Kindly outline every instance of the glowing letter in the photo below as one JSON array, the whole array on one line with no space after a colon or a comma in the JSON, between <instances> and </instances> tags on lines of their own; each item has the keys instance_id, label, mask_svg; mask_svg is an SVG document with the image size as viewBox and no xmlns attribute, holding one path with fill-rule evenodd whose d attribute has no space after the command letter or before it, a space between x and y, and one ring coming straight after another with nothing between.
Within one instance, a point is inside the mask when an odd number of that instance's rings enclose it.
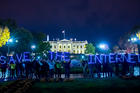
<instances>
[{"instance_id":1,"label":"glowing letter","mask_svg":"<svg viewBox=\"0 0 140 93\"><path fill-rule=\"evenodd\" d=\"M117 54L116 57L116 62L123 62L122 55L121 54Z\"/></svg>"},{"instance_id":2,"label":"glowing letter","mask_svg":"<svg viewBox=\"0 0 140 93\"><path fill-rule=\"evenodd\" d=\"M24 61L31 61L31 59L29 59L30 52L24 52L24 53L23 57Z\"/></svg>"},{"instance_id":3,"label":"glowing letter","mask_svg":"<svg viewBox=\"0 0 140 93\"><path fill-rule=\"evenodd\" d=\"M115 59L114 58L115 54L111 54L113 53L109 54L109 62L111 63L115 63Z\"/></svg>"},{"instance_id":4,"label":"glowing letter","mask_svg":"<svg viewBox=\"0 0 140 93\"><path fill-rule=\"evenodd\" d=\"M134 54L128 54L129 61L128 62L132 63L136 63L135 59L134 61L136 55Z\"/></svg>"},{"instance_id":5,"label":"glowing letter","mask_svg":"<svg viewBox=\"0 0 140 93\"><path fill-rule=\"evenodd\" d=\"M14 56L10 56L10 60L9 63L13 62L14 64L15 62L15 61L13 57Z\"/></svg>"},{"instance_id":6,"label":"glowing letter","mask_svg":"<svg viewBox=\"0 0 140 93\"><path fill-rule=\"evenodd\" d=\"M140 64L140 54L136 56L138 56L138 61Z\"/></svg>"},{"instance_id":7,"label":"glowing letter","mask_svg":"<svg viewBox=\"0 0 140 93\"><path fill-rule=\"evenodd\" d=\"M3 65L6 61L5 62L6 57L4 56L0 56L1 65L2 63Z\"/></svg>"},{"instance_id":8,"label":"glowing letter","mask_svg":"<svg viewBox=\"0 0 140 93\"><path fill-rule=\"evenodd\" d=\"M95 55L95 63L97 63L97 61L102 64L103 63L103 59L101 55ZM100 57L100 58L99 59L99 57Z\"/></svg>"},{"instance_id":9,"label":"glowing letter","mask_svg":"<svg viewBox=\"0 0 140 93\"><path fill-rule=\"evenodd\" d=\"M93 61L92 60L93 55L89 55L89 63L90 65Z\"/></svg>"},{"instance_id":10,"label":"glowing letter","mask_svg":"<svg viewBox=\"0 0 140 93\"><path fill-rule=\"evenodd\" d=\"M22 55L21 53L20 58L18 54L16 54L16 57L19 63L20 62L22 61Z\"/></svg>"}]
</instances>

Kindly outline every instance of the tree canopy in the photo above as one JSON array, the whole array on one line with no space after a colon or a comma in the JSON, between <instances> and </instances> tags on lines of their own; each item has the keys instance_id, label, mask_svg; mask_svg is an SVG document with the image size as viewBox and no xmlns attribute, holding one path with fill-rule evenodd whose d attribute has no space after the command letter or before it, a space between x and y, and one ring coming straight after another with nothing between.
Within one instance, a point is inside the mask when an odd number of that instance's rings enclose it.
<instances>
[{"instance_id":1,"label":"tree canopy","mask_svg":"<svg viewBox=\"0 0 140 93\"><path fill-rule=\"evenodd\" d=\"M86 52L85 50L86 54L95 54L95 48L92 43L90 43L86 45Z\"/></svg>"},{"instance_id":2,"label":"tree canopy","mask_svg":"<svg viewBox=\"0 0 140 93\"><path fill-rule=\"evenodd\" d=\"M11 38L13 39L13 43L9 44L10 48L10 51L15 51L16 53L20 53L28 51L32 51L31 49L31 45L34 44L36 44L37 48L36 47L36 52L42 53L46 53L45 52L50 50L50 46L51 47L49 43L43 43L43 41L46 37L46 34L42 32L32 32L22 27L18 27L15 21L16 20L10 19L5 19L7 20L0 19L0 27L3 26L1 27L5 27L4 29L0 28L0 51L2 53L7 53L4 51L7 51L7 46L4 46L10 37ZM18 42L15 42L15 40L18 40Z\"/></svg>"},{"instance_id":3,"label":"tree canopy","mask_svg":"<svg viewBox=\"0 0 140 93\"><path fill-rule=\"evenodd\" d=\"M0 46L1 48L4 44L5 46L8 41L10 37L10 33L8 27L2 28L1 26L0 29Z\"/></svg>"}]
</instances>

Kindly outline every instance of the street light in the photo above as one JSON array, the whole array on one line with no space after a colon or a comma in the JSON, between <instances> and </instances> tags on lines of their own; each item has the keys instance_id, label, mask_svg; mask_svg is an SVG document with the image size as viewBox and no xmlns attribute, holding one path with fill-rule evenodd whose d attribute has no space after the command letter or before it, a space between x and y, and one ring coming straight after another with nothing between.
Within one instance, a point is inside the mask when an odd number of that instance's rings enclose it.
<instances>
[{"instance_id":1,"label":"street light","mask_svg":"<svg viewBox=\"0 0 140 93\"><path fill-rule=\"evenodd\" d=\"M98 46L100 53L108 53L109 51L108 52L109 48L108 44L104 43L100 43Z\"/></svg>"},{"instance_id":2,"label":"street light","mask_svg":"<svg viewBox=\"0 0 140 93\"><path fill-rule=\"evenodd\" d=\"M101 44L99 44L99 48L103 50L108 50L108 45L103 43Z\"/></svg>"},{"instance_id":3,"label":"street light","mask_svg":"<svg viewBox=\"0 0 140 93\"><path fill-rule=\"evenodd\" d=\"M12 38L10 38L7 43L8 49L8 54L7 54L9 57L10 48L10 44L14 43L14 42L18 43L18 40L16 40Z\"/></svg>"},{"instance_id":4,"label":"street light","mask_svg":"<svg viewBox=\"0 0 140 93\"><path fill-rule=\"evenodd\" d=\"M140 48L139 41L138 37L134 36L136 37L130 37L132 38L128 39L128 42L133 42L131 43L137 44L138 48L138 52L140 52L139 49ZM134 53L136 53L135 49L135 45L134 48Z\"/></svg>"},{"instance_id":5,"label":"street light","mask_svg":"<svg viewBox=\"0 0 140 93\"><path fill-rule=\"evenodd\" d=\"M16 43L18 43L18 40L16 40Z\"/></svg>"},{"instance_id":6,"label":"street light","mask_svg":"<svg viewBox=\"0 0 140 93\"><path fill-rule=\"evenodd\" d=\"M137 37L133 37L128 41L137 42L138 41Z\"/></svg>"},{"instance_id":7,"label":"street light","mask_svg":"<svg viewBox=\"0 0 140 93\"><path fill-rule=\"evenodd\" d=\"M32 57L33 56L36 54L32 52L37 48L36 47L36 45L31 45L32 53Z\"/></svg>"},{"instance_id":8,"label":"street light","mask_svg":"<svg viewBox=\"0 0 140 93\"><path fill-rule=\"evenodd\" d=\"M13 42L13 38L11 38L7 41L11 43Z\"/></svg>"},{"instance_id":9,"label":"street light","mask_svg":"<svg viewBox=\"0 0 140 93\"><path fill-rule=\"evenodd\" d=\"M99 47L101 49L105 49L105 44L100 44Z\"/></svg>"},{"instance_id":10,"label":"street light","mask_svg":"<svg viewBox=\"0 0 140 93\"><path fill-rule=\"evenodd\" d=\"M34 50L36 47L36 45L31 45L31 49Z\"/></svg>"}]
</instances>

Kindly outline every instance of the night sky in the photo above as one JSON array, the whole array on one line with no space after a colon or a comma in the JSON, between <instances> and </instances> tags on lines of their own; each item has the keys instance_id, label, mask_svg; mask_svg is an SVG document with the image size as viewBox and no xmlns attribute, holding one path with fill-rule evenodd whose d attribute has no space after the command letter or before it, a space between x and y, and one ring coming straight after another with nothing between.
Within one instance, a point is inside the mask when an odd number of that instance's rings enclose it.
<instances>
[{"instance_id":1,"label":"night sky","mask_svg":"<svg viewBox=\"0 0 140 93\"><path fill-rule=\"evenodd\" d=\"M77 38L77 40L87 40L91 42L97 43L106 41L107 42L111 45L115 45L117 41L121 35L130 30L135 25L140 25L140 0L0 0L0 18L7 19L5 18L10 18L15 19L20 27L24 27L32 31L40 31L45 32L45 33L50 35L51 39L54 38L61 38L62 40L62 30L64 30L65 28L67 38Z\"/></svg>"}]
</instances>

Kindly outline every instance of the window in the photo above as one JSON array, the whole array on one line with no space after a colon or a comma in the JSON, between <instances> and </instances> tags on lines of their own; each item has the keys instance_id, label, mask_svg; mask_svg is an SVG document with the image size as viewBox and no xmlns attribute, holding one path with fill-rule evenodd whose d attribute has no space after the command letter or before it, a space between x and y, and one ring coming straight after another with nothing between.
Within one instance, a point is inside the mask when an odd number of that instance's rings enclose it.
<instances>
[{"instance_id":1,"label":"window","mask_svg":"<svg viewBox=\"0 0 140 93\"><path fill-rule=\"evenodd\" d=\"M79 46L76 47L79 48Z\"/></svg>"},{"instance_id":2,"label":"window","mask_svg":"<svg viewBox=\"0 0 140 93\"><path fill-rule=\"evenodd\" d=\"M60 48L62 47L60 46L59 46Z\"/></svg>"},{"instance_id":3,"label":"window","mask_svg":"<svg viewBox=\"0 0 140 93\"><path fill-rule=\"evenodd\" d=\"M77 53L80 54L80 51L77 50Z\"/></svg>"},{"instance_id":4,"label":"window","mask_svg":"<svg viewBox=\"0 0 140 93\"><path fill-rule=\"evenodd\" d=\"M70 46L67 47L70 48Z\"/></svg>"},{"instance_id":5,"label":"window","mask_svg":"<svg viewBox=\"0 0 140 93\"><path fill-rule=\"evenodd\" d=\"M82 44L81 47L82 49Z\"/></svg>"},{"instance_id":6,"label":"window","mask_svg":"<svg viewBox=\"0 0 140 93\"><path fill-rule=\"evenodd\" d=\"M65 46L64 47L65 49Z\"/></svg>"}]
</instances>

